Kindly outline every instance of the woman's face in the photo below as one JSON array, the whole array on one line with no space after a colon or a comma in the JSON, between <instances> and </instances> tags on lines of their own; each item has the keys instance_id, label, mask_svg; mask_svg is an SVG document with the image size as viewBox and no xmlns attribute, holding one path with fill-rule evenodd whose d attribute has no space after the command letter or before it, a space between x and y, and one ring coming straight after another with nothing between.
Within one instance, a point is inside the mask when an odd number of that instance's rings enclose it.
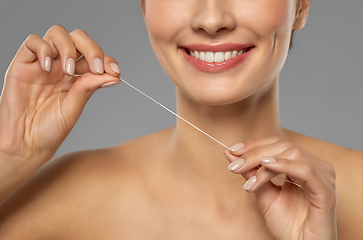
<instances>
[{"instance_id":1,"label":"woman's face","mask_svg":"<svg viewBox=\"0 0 363 240\"><path fill-rule=\"evenodd\" d=\"M185 95L202 104L217 105L232 103L242 100L266 88L276 81L287 56L292 30L302 28L305 22L309 5L309 0L146 0L141 2L146 25L153 48L160 62L167 73L177 86Z\"/></svg>"}]
</instances>

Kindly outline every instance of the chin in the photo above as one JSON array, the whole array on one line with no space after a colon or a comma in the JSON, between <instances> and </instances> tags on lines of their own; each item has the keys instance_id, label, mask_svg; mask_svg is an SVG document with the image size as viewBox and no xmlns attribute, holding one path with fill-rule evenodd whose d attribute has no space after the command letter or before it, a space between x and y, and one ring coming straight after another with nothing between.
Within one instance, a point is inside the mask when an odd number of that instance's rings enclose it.
<instances>
[{"instance_id":1,"label":"chin","mask_svg":"<svg viewBox=\"0 0 363 240\"><path fill-rule=\"evenodd\" d=\"M208 89L199 90L187 92L183 92L179 89L180 90L178 91L183 93L181 95L187 98L190 102L195 102L201 105L212 106L220 106L227 105L242 101L247 98L251 96L254 92L248 92L236 91L236 89L233 90L235 91L231 91L227 89L212 89L208 88Z\"/></svg>"}]
</instances>

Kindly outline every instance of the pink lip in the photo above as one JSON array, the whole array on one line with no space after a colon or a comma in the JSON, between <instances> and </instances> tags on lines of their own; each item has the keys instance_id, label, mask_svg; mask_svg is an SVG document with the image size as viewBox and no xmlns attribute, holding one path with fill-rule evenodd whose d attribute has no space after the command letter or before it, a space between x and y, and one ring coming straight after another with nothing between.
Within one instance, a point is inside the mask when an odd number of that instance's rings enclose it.
<instances>
[{"instance_id":1,"label":"pink lip","mask_svg":"<svg viewBox=\"0 0 363 240\"><path fill-rule=\"evenodd\" d=\"M183 55L188 62L194 67L200 71L210 73L217 73L227 71L243 63L252 52L254 49L254 45L236 44L224 44L214 45L196 44L191 45L184 45L180 47ZM249 51L241 55L239 55L226 61L218 63L211 63L203 61L193 57L188 54L187 50L210 52L223 52L237 50L238 51L249 47L253 47Z\"/></svg>"}]
</instances>

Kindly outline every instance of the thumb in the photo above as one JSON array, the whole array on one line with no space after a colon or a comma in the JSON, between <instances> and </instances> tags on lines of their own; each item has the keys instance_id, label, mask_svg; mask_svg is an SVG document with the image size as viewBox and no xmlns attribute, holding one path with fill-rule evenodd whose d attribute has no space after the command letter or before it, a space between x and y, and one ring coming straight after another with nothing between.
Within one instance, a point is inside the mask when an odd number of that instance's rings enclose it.
<instances>
[{"instance_id":1,"label":"thumb","mask_svg":"<svg viewBox=\"0 0 363 240\"><path fill-rule=\"evenodd\" d=\"M67 122L67 126L73 126L76 122L81 114L84 107L88 101L95 91L101 88L105 87L109 87L117 84L121 82L120 78L107 74L99 75L88 73L80 77L74 82L64 98L61 98L59 105L62 116Z\"/></svg>"},{"instance_id":2,"label":"thumb","mask_svg":"<svg viewBox=\"0 0 363 240\"><path fill-rule=\"evenodd\" d=\"M254 190L255 197L256 195L256 200L261 212L264 214L268 211L272 204L279 196L280 195L281 187L276 185L270 181L269 181L255 191Z\"/></svg>"},{"instance_id":3,"label":"thumb","mask_svg":"<svg viewBox=\"0 0 363 240\"><path fill-rule=\"evenodd\" d=\"M269 181L262 181L264 183L261 183L261 176L260 169L255 168L249 171L241 173L241 175L246 181L246 182L243 187L247 192L254 193L256 198L256 202L259 207L261 212L265 214L271 206L274 201L278 198L281 190L281 187L274 184L273 182Z\"/></svg>"}]
</instances>

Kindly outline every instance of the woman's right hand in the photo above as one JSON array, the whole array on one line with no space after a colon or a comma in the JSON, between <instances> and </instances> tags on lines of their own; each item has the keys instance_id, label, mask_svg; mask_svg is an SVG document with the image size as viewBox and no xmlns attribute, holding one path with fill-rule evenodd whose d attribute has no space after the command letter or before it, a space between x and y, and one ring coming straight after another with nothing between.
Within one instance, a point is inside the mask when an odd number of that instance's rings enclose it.
<instances>
[{"instance_id":1,"label":"woman's right hand","mask_svg":"<svg viewBox=\"0 0 363 240\"><path fill-rule=\"evenodd\" d=\"M12 165L9 159L19 159L28 163L30 159L37 159L43 164L51 158L74 126L90 96L99 88L113 85L120 82L119 76L120 72L116 60L104 54L99 46L82 30L76 30L69 34L63 26L55 25L49 29L43 38L36 35L30 35L23 43L6 72L3 90L0 100L0 165ZM63 88L60 97L60 109L58 105L58 94L64 83L74 74L84 75L80 77L73 77ZM80 60L74 62L81 56Z\"/></svg>"}]
</instances>

